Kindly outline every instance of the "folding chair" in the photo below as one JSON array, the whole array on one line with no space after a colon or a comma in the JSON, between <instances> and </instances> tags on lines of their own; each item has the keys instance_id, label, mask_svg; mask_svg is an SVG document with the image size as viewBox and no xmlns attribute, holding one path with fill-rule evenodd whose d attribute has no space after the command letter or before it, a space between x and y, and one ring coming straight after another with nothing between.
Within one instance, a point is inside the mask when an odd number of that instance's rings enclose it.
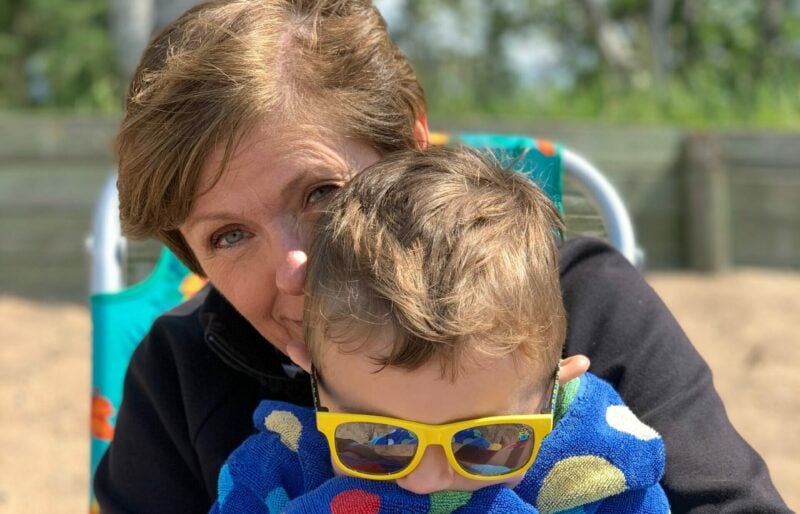
<instances>
[{"instance_id":1,"label":"folding chair","mask_svg":"<svg viewBox=\"0 0 800 514\"><path fill-rule=\"evenodd\" d=\"M163 248L152 272L143 282L127 287L124 281L127 245L120 228L115 175L106 182L95 210L93 227L88 246L91 254L91 311L93 330L93 373L91 422L91 472L92 478L99 460L111 441L122 394L123 380L131 354L158 315L184 300L202 288L204 281L195 276L167 249ZM618 194L600 172L585 159L560 145L544 140L536 140L528 137L479 134L461 134L453 136L432 134L432 144L463 144L491 151L502 161L527 174L545 190L562 211L563 181L565 175L573 177L583 188L600 213L610 243L634 264L638 264L637 250L630 218ZM91 511L98 509L91 493Z\"/></svg>"}]
</instances>

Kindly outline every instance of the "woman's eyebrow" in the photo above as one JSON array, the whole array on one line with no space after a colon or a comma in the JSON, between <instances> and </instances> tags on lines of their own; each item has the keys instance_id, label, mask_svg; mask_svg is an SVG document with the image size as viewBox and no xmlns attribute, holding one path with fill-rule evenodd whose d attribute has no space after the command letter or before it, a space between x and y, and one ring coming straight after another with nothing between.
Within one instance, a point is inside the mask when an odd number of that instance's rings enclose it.
<instances>
[{"instance_id":1,"label":"woman's eyebrow","mask_svg":"<svg viewBox=\"0 0 800 514\"><path fill-rule=\"evenodd\" d=\"M184 225L185 230L189 231L199 224L206 223L210 221L229 221L241 216L243 214L226 211L213 211L211 212L196 214L187 218ZM284 198L287 192L298 189L303 182L320 178L320 173L308 172L299 174L280 186L278 190L275 190L275 198Z\"/></svg>"},{"instance_id":2,"label":"woman's eyebrow","mask_svg":"<svg viewBox=\"0 0 800 514\"><path fill-rule=\"evenodd\" d=\"M352 174L353 171L361 171L353 169L356 164L354 156L350 154L340 146L319 143L318 141L311 140L298 143L293 157L298 160L303 162L303 166L309 171L316 171L320 174L319 170L325 170L329 173L339 174Z\"/></svg>"},{"instance_id":3,"label":"woman's eyebrow","mask_svg":"<svg viewBox=\"0 0 800 514\"><path fill-rule=\"evenodd\" d=\"M227 212L213 212L193 217L187 219L184 225L184 230L191 231L195 226L212 221L229 221L233 219L233 215Z\"/></svg>"}]
</instances>

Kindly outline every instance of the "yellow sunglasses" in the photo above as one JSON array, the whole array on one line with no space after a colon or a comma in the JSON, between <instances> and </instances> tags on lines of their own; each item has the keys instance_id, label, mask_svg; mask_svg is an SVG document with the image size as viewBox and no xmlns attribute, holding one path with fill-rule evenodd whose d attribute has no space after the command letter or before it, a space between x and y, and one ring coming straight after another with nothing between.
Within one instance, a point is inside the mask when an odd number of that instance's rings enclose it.
<instances>
[{"instance_id":1,"label":"yellow sunglasses","mask_svg":"<svg viewBox=\"0 0 800 514\"><path fill-rule=\"evenodd\" d=\"M408 475L416 468L429 445L438 445L442 447L450 463L459 474L469 479L495 481L522 475L532 466L544 437L552 431L553 415L559 387L559 368L556 368L549 407L539 414L493 416L435 425L382 416L331 412L320 404L317 388L318 374L312 368L311 381L318 429L327 439L334 462L342 469L355 476L375 480L394 480Z\"/></svg>"}]
</instances>

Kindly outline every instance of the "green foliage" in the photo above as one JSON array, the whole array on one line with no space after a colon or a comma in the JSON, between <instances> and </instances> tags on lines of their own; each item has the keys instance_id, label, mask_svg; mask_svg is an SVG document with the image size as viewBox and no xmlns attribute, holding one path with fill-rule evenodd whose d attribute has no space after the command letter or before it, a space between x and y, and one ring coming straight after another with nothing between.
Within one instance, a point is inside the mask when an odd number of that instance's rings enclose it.
<instances>
[{"instance_id":1,"label":"green foliage","mask_svg":"<svg viewBox=\"0 0 800 514\"><path fill-rule=\"evenodd\" d=\"M121 86L108 26L109 5L107 0L56 1L50 0L16 1L4 3L0 11L0 20L5 36L0 37L0 54L3 60L0 96L0 107L7 108L23 107L53 110L88 111L115 111L120 103Z\"/></svg>"},{"instance_id":2,"label":"green foliage","mask_svg":"<svg viewBox=\"0 0 800 514\"><path fill-rule=\"evenodd\" d=\"M428 91L434 119L439 115L452 120L477 117L509 119L573 118L627 122L670 123L697 126L748 125L800 128L800 2L796 0L657 0L666 7L660 19L649 0L582 0L555 3L551 0L500 0L482 5L484 18L506 26L475 32L475 37L486 37L483 55L445 55L433 66L431 52L426 53L426 65L420 67L421 80ZM495 71L486 75L472 70L501 70L503 55L492 49L489 39L528 33L546 34L560 56L562 73L570 79L557 84L542 76L509 84L504 75ZM428 13L447 8L457 17L462 12L449 0L430 0L427 4ZM402 47L417 33L411 30L399 38ZM513 16L494 14L510 6L517 10ZM418 58L411 47L412 62ZM420 26L406 18L407 25ZM517 52L531 51L523 46Z\"/></svg>"},{"instance_id":3,"label":"green foliage","mask_svg":"<svg viewBox=\"0 0 800 514\"><path fill-rule=\"evenodd\" d=\"M484 119L517 121L556 120L599 120L610 122L648 124L671 124L699 128L718 127L750 127L800 129L800 104L797 93L798 76L789 84L776 84L760 81L746 94L735 92L699 71L686 82L674 81L658 92L648 89L636 90L624 95L617 94L615 85L607 83L595 83L591 86L568 91L558 90L548 92L521 90L510 96L476 100L473 96L436 94L429 100L432 107L431 120L444 119L453 122Z\"/></svg>"},{"instance_id":4,"label":"green foliage","mask_svg":"<svg viewBox=\"0 0 800 514\"><path fill-rule=\"evenodd\" d=\"M395 38L409 55L429 96L432 119L486 118L507 119L577 118L629 122L675 123L696 126L744 125L800 127L800 0L529 0L406 0L400 3L399 22L390 28ZM0 5L0 109L34 108L47 110L118 111L123 87L109 28L110 0L1 0ZM512 57L537 52L553 56L554 65L536 70L521 68Z\"/></svg>"}]
</instances>

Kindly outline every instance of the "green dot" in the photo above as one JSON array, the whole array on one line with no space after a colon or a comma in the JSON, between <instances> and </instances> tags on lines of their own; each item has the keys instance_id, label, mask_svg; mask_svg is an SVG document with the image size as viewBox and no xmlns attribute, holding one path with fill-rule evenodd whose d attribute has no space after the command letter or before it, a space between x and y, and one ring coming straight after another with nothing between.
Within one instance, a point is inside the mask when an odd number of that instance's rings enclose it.
<instances>
[{"instance_id":1,"label":"green dot","mask_svg":"<svg viewBox=\"0 0 800 514\"><path fill-rule=\"evenodd\" d=\"M465 491L441 491L430 494L430 508L427 514L449 514L466 504L471 498L473 492Z\"/></svg>"},{"instance_id":2,"label":"green dot","mask_svg":"<svg viewBox=\"0 0 800 514\"><path fill-rule=\"evenodd\" d=\"M559 393L558 402L554 414L554 422L557 423L566 412L576 396L580 385L580 378L578 377L568 382L562 386Z\"/></svg>"}]
</instances>

